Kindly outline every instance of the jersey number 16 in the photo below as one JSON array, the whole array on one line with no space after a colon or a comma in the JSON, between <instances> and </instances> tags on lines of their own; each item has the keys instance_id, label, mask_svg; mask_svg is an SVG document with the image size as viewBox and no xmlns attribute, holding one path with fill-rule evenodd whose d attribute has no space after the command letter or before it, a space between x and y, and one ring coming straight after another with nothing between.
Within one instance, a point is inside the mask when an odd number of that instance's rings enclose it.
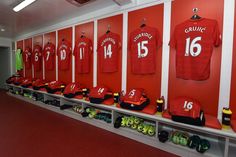
<instances>
[{"instance_id":1,"label":"jersey number 16","mask_svg":"<svg viewBox=\"0 0 236 157\"><path fill-rule=\"evenodd\" d=\"M201 41L201 37L197 37L195 38L191 41L190 37L186 39L185 55L186 56L192 55L190 56L194 57L198 56L201 52L202 48L200 44L196 42Z\"/></svg>"}]
</instances>

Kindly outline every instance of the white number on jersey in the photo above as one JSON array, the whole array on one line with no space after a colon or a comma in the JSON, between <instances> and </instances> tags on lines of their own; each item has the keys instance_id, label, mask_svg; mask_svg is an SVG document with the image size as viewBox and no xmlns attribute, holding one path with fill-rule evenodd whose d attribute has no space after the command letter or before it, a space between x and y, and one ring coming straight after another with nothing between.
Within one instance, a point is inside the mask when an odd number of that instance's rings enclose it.
<instances>
[{"instance_id":1,"label":"white number on jersey","mask_svg":"<svg viewBox=\"0 0 236 157\"><path fill-rule=\"evenodd\" d=\"M110 43L107 47L105 45L104 48L104 57L106 60L107 57L110 58L112 57L112 48Z\"/></svg>"},{"instance_id":2,"label":"white number on jersey","mask_svg":"<svg viewBox=\"0 0 236 157\"><path fill-rule=\"evenodd\" d=\"M186 41L185 56L189 56L189 52L191 56L194 57L198 56L201 52L201 48L202 49L200 44L198 43L197 42L201 40L201 37L198 37L194 38L191 42L190 38L187 38ZM195 48L195 52L194 50Z\"/></svg>"},{"instance_id":3,"label":"white number on jersey","mask_svg":"<svg viewBox=\"0 0 236 157\"><path fill-rule=\"evenodd\" d=\"M26 58L26 62L28 62L28 54L27 53L25 54Z\"/></svg>"},{"instance_id":4,"label":"white number on jersey","mask_svg":"<svg viewBox=\"0 0 236 157\"><path fill-rule=\"evenodd\" d=\"M50 51L47 51L46 54L46 61L48 61L50 56Z\"/></svg>"},{"instance_id":5,"label":"white number on jersey","mask_svg":"<svg viewBox=\"0 0 236 157\"><path fill-rule=\"evenodd\" d=\"M185 101L184 104L183 108L187 110L191 110L193 106L193 102L191 102Z\"/></svg>"},{"instance_id":6,"label":"white number on jersey","mask_svg":"<svg viewBox=\"0 0 236 157\"><path fill-rule=\"evenodd\" d=\"M75 84L72 84L71 86L71 90L73 90L75 88Z\"/></svg>"},{"instance_id":7,"label":"white number on jersey","mask_svg":"<svg viewBox=\"0 0 236 157\"><path fill-rule=\"evenodd\" d=\"M134 89L130 91L129 96L129 97L133 97L135 94L136 90Z\"/></svg>"},{"instance_id":8,"label":"white number on jersey","mask_svg":"<svg viewBox=\"0 0 236 157\"><path fill-rule=\"evenodd\" d=\"M66 53L65 49L62 49L60 52L61 57L60 55L61 60L65 60L66 58Z\"/></svg>"},{"instance_id":9,"label":"white number on jersey","mask_svg":"<svg viewBox=\"0 0 236 157\"><path fill-rule=\"evenodd\" d=\"M35 61L37 62L39 58L38 53L35 53Z\"/></svg>"},{"instance_id":10,"label":"white number on jersey","mask_svg":"<svg viewBox=\"0 0 236 157\"><path fill-rule=\"evenodd\" d=\"M142 41L138 43L138 58L143 58L147 56L148 54L148 49L146 45L147 43L148 45L148 41ZM142 53L142 49L144 52L145 53Z\"/></svg>"},{"instance_id":11,"label":"white number on jersey","mask_svg":"<svg viewBox=\"0 0 236 157\"><path fill-rule=\"evenodd\" d=\"M80 48L80 60L83 60L84 56L84 48Z\"/></svg>"},{"instance_id":12,"label":"white number on jersey","mask_svg":"<svg viewBox=\"0 0 236 157\"><path fill-rule=\"evenodd\" d=\"M98 94L99 94L103 93L104 89L105 88L99 88L98 90Z\"/></svg>"}]
</instances>

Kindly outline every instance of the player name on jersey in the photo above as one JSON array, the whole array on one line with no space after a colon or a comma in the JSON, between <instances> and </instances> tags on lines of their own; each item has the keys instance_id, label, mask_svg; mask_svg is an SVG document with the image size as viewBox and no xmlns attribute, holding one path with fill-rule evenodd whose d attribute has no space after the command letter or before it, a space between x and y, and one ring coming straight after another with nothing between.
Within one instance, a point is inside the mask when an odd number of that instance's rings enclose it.
<instances>
[{"instance_id":1,"label":"player name on jersey","mask_svg":"<svg viewBox=\"0 0 236 157\"><path fill-rule=\"evenodd\" d=\"M87 46L87 43L85 42L79 42L78 47L83 46Z\"/></svg>"},{"instance_id":2,"label":"player name on jersey","mask_svg":"<svg viewBox=\"0 0 236 157\"><path fill-rule=\"evenodd\" d=\"M153 36L149 33L141 33L137 35L133 40L133 42L136 42L139 38L146 37L150 40L151 40Z\"/></svg>"},{"instance_id":3,"label":"player name on jersey","mask_svg":"<svg viewBox=\"0 0 236 157\"><path fill-rule=\"evenodd\" d=\"M190 27L189 27L185 29L185 33L195 32L199 32L204 33L204 32L206 29L206 27L192 26Z\"/></svg>"},{"instance_id":4,"label":"player name on jersey","mask_svg":"<svg viewBox=\"0 0 236 157\"><path fill-rule=\"evenodd\" d=\"M101 46L104 46L107 42L111 42L114 46L116 43L115 39L109 37L107 38L106 38L102 41Z\"/></svg>"},{"instance_id":5,"label":"player name on jersey","mask_svg":"<svg viewBox=\"0 0 236 157\"><path fill-rule=\"evenodd\" d=\"M221 42L221 36L219 30L217 21L210 19L203 18L196 20L188 20L176 26L173 34L171 38L170 45L171 47L176 48L176 77L188 80L207 80L210 76L210 66L211 58L213 50L213 46L219 46Z\"/></svg>"}]
</instances>

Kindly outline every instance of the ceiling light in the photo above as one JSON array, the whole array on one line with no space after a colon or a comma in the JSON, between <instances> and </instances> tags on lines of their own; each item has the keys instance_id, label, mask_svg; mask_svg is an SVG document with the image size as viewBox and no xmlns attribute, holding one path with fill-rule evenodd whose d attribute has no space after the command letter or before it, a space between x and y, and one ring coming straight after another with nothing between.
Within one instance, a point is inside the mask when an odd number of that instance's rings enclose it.
<instances>
[{"instance_id":1,"label":"ceiling light","mask_svg":"<svg viewBox=\"0 0 236 157\"><path fill-rule=\"evenodd\" d=\"M12 9L16 12L17 12L21 10L32 3L36 1L37 0L25 0L23 1Z\"/></svg>"},{"instance_id":2,"label":"ceiling light","mask_svg":"<svg viewBox=\"0 0 236 157\"><path fill-rule=\"evenodd\" d=\"M3 28L0 29L3 33L5 30L4 28Z\"/></svg>"}]
</instances>

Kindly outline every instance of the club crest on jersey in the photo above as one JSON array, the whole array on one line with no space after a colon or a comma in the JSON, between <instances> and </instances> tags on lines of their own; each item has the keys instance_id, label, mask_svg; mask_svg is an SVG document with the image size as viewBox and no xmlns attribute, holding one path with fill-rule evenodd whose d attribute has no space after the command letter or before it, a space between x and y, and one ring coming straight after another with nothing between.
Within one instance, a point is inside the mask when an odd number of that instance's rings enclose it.
<instances>
[{"instance_id":1,"label":"club crest on jersey","mask_svg":"<svg viewBox=\"0 0 236 157\"><path fill-rule=\"evenodd\" d=\"M103 46L106 42L111 41L115 46L116 43L114 39L112 38L106 38L102 41L101 46Z\"/></svg>"},{"instance_id":2,"label":"club crest on jersey","mask_svg":"<svg viewBox=\"0 0 236 157\"><path fill-rule=\"evenodd\" d=\"M136 42L139 38L143 37L147 37L150 41L151 40L153 36L151 34L144 32L146 33L141 33L136 36L135 37L133 41Z\"/></svg>"},{"instance_id":3,"label":"club crest on jersey","mask_svg":"<svg viewBox=\"0 0 236 157\"><path fill-rule=\"evenodd\" d=\"M194 32L199 32L204 33L204 32L206 29L206 27L194 26L190 27L189 27L184 30L186 34L187 33Z\"/></svg>"}]
</instances>

